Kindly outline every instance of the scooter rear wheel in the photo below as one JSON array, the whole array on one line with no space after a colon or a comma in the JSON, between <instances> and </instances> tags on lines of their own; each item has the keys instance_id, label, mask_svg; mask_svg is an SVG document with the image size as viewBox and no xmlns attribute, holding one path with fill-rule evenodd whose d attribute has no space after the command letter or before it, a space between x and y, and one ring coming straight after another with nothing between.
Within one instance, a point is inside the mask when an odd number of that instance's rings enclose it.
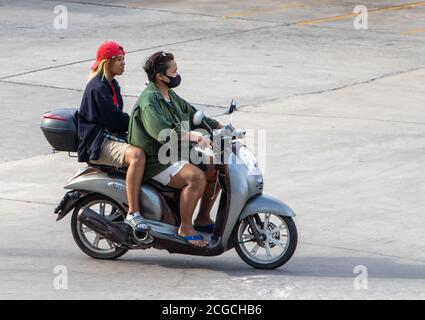
<instances>
[{"instance_id":1,"label":"scooter rear wheel","mask_svg":"<svg viewBox=\"0 0 425 320\"><path fill-rule=\"evenodd\" d=\"M297 244L297 230L294 222L291 217L285 217L270 213L256 213L238 222L233 233L233 240L234 246L239 256L248 264L257 269L275 269L285 264L291 258L295 251ZM257 229L258 233L263 241L261 245L255 238L254 233L248 221L250 217Z\"/></svg>"},{"instance_id":2,"label":"scooter rear wheel","mask_svg":"<svg viewBox=\"0 0 425 320\"><path fill-rule=\"evenodd\" d=\"M125 210L113 200L105 196L98 194L94 194L82 199L75 208L71 220L71 227L73 238L80 249L89 256L98 259L106 259L111 260L116 259L126 253L128 249L123 248L112 242L103 238L78 220L78 214L81 208L89 208L115 222L123 221L125 218Z\"/></svg>"}]
</instances>

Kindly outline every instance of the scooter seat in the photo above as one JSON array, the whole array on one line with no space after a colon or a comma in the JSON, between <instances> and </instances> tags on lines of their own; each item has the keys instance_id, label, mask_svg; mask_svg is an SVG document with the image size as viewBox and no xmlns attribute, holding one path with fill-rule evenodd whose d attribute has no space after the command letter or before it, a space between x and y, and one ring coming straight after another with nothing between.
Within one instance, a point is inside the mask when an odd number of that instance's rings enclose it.
<instances>
[{"instance_id":1,"label":"scooter seat","mask_svg":"<svg viewBox=\"0 0 425 320\"><path fill-rule=\"evenodd\" d=\"M107 172L115 172L121 174L126 174L127 170L127 168L119 168L112 166L107 165L99 164L88 163L89 166L100 169L101 170Z\"/></svg>"},{"instance_id":2,"label":"scooter seat","mask_svg":"<svg viewBox=\"0 0 425 320\"><path fill-rule=\"evenodd\" d=\"M161 183L152 179L150 179L145 183L152 186L161 192L170 193L178 193L182 190L162 185Z\"/></svg>"},{"instance_id":3,"label":"scooter seat","mask_svg":"<svg viewBox=\"0 0 425 320\"><path fill-rule=\"evenodd\" d=\"M148 184L150 185L159 191L165 193L177 193L181 191L182 190L174 188L167 186L165 186L158 182L152 179L147 180L149 181L144 182L144 184ZM117 168L113 166L103 165L98 164L88 163L89 166L100 169L101 170L107 172L112 172L125 175L127 171L127 168Z\"/></svg>"}]
</instances>

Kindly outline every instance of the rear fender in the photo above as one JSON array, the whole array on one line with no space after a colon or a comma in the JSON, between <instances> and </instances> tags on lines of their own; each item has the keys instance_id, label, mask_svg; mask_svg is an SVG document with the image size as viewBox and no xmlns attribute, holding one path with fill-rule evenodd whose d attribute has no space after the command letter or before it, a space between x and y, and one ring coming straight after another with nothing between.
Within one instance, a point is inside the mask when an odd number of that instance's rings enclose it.
<instances>
[{"instance_id":1,"label":"rear fender","mask_svg":"<svg viewBox=\"0 0 425 320\"><path fill-rule=\"evenodd\" d=\"M55 214L57 214L57 218L56 221L58 221L65 217L71 210L73 210L81 199L90 194L89 192L77 191L78 190L73 190L66 193L61 201L54 211Z\"/></svg>"}]
</instances>

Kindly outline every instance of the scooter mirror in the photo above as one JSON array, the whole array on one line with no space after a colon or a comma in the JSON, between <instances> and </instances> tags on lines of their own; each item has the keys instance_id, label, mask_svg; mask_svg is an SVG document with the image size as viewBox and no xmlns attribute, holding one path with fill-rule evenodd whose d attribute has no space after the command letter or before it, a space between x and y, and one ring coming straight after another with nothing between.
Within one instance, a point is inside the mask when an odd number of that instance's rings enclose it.
<instances>
[{"instance_id":1,"label":"scooter mirror","mask_svg":"<svg viewBox=\"0 0 425 320\"><path fill-rule=\"evenodd\" d=\"M199 111L196 112L193 117L193 123L196 127L197 126L201 125L202 121L203 120L205 116L203 112L199 110Z\"/></svg>"},{"instance_id":2,"label":"scooter mirror","mask_svg":"<svg viewBox=\"0 0 425 320\"><path fill-rule=\"evenodd\" d=\"M231 103L229 108L229 112L227 113L232 114L236 109L237 111L236 103L232 98Z\"/></svg>"}]
</instances>

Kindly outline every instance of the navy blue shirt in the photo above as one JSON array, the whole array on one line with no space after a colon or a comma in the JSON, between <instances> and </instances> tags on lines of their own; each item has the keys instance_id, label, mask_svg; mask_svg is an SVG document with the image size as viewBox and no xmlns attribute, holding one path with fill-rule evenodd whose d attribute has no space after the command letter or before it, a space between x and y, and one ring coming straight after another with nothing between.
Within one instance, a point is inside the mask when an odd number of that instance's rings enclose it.
<instances>
[{"instance_id":1,"label":"navy blue shirt","mask_svg":"<svg viewBox=\"0 0 425 320\"><path fill-rule=\"evenodd\" d=\"M123 101L118 83L114 78L110 84L105 77L99 75L89 81L85 89L78 115L78 162L86 162L99 159L100 149L106 133L116 134L122 136L128 131L129 115L123 112ZM118 107L113 102L113 91L110 85L114 85L118 102Z\"/></svg>"}]
</instances>

